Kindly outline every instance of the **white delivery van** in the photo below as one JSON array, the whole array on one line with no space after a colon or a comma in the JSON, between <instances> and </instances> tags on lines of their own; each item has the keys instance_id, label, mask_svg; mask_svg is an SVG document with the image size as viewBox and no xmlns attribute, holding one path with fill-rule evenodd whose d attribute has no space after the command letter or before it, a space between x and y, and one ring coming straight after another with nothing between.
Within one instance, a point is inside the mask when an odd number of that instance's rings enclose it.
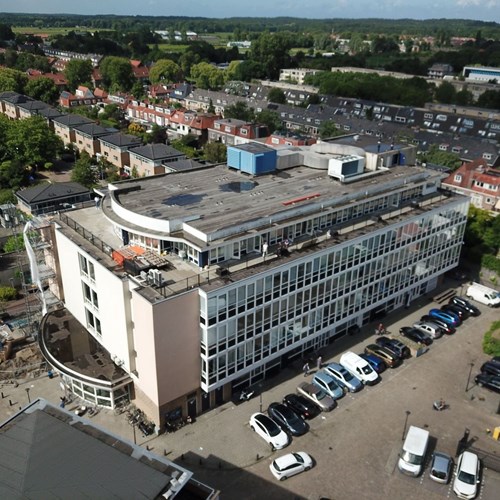
<instances>
[{"instance_id":1,"label":"white delivery van","mask_svg":"<svg viewBox=\"0 0 500 500\"><path fill-rule=\"evenodd\" d=\"M428 446L429 436L429 431L414 426L410 426L407 433L401 452L399 456L398 467L402 473L416 477L419 476L422 471L425 460L426 451Z\"/></svg>"},{"instance_id":2,"label":"white delivery van","mask_svg":"<svg viewBox=\"0 0 500 500\"><path fill-rule=\"evenodd\" d=\"M500 293L493 289L485 286L478 283L473 283L467 288L466 296L476 301L491 307L500 306Z\"/></svg>"},{"instance_id":3,"label":"white delivery van","mask_svg":"<svg viewBox=\"0 0 500 500\"><path fill-rule=\"evenodd\" d=\"M368 362L353 352L349 351L341 355L340 363L344 368L365 384L372 385L379 381L379 377L375 370L370 366Z\"/></svg>"}]
</instances>

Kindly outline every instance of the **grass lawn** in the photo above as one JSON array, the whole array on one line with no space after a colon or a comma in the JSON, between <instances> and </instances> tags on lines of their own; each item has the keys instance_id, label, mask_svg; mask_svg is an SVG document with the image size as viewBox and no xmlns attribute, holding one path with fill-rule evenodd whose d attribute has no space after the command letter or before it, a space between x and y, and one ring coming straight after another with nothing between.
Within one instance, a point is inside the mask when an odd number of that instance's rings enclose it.
<instances>
[{"instance_id":1,"label":"grass lawn","mask_svg":"<svg viewBox=\"0 0 500 500\"><path fill-rule=\"evenodd\" d=\"M73 27L69 28L63 27L43 27L39 28L31 26L19 27L21 26L16 26L11 28L14 33L31 34L36 35L45 34L49 35L66 34L72 31L111 31L113 30L81 27Z\"/></svg>"},{"instance_id":2,"label":"grass lawn","mask_svg":"<svg viewBox=\"0 0 500 500\"><path fill-rule=\"evenodd\" d=\"M184 44L175 44L163 43L159 43L158 46L159 49L166 52L184 52L189 46L190 45ZM149 47L152 48L154 47L154 44L148 44Z\"/></svg>"}]
</instances>

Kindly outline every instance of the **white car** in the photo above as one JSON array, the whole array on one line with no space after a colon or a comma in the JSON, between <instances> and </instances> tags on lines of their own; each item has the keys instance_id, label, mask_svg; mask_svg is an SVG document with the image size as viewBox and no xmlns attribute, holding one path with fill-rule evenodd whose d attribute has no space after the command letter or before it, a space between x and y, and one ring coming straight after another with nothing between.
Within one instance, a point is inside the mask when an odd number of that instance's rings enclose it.
<instances>
[{"instance_id":1,"label":"white car","mask_svg":"<svg viewBox=\"0 0 500 500\"><path fill-rule=\"evenodd\" d=\"M313 465L312 459L306 452L293 452L277 458L270 464L270 469L272 473L277 479L281 481L286 479L301 472L309 470Z\"/></svg>"},{"instance_id":2,"label":"white car","mask_svg":"<svg viewBox=\"0 0 500 500\"><path fill-rule=\"evenodd\" d=\"M252 415L249 422L251 429L255 431L259 435L269 444L272 450L285 448L289 443L289 436L279 427L277 423L268 416L262 413L257 412Z\"/></svg>"},{"instance_id":3,"label":"white car","mask_svg":"<svg viewBox=\"0 0 500 500\"><path fill-rule=\"evenodd\" d=\"M340 357L340 364L353 375L365 384L370 385L376 384L380 379L378 375L368 362L353 352L351 351L347 351Z\"/></svg>"},{"instance_id":4,"label":"white car","mask_svg":"<svg viewBox=\"0 0 500 500\"><path fill-rule=\"evenodd\" d=\"M455 473L455 479L453 485L453 491L460 499L473 499L477 496L478 485L480 481L479 475L480 473L480 462L478 456L472 452L465 451L460 456L457 463L457 467Z\"/></svg>"}]
</instances>

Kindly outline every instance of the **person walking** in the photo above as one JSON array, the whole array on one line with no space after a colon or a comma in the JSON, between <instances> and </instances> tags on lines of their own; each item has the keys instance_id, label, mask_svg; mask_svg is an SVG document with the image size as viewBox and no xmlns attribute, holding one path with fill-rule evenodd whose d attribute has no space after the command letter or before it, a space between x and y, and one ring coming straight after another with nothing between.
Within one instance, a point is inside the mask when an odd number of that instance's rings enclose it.
<instances>
[{"instance_id":1,"label":"person walking","mask_svg":"<svg viewBox=\"0 0 500 500\"><path fill-rule=\"evenodd\" d=\"M317 359L317 370L319 371L321 369L322 365L322 357L320 354Z\"/></svg>"},{"instance_id":2,"label":"person walking","mask_svg":"<svg viewBox=\"0 0 500 500\"><path fill-rule=\"evenodd\" d=\"M305 377L309 375L309 372L310 368L308 363L306 362L303 367L304 377Z\"/></svg>"}]
</instances>

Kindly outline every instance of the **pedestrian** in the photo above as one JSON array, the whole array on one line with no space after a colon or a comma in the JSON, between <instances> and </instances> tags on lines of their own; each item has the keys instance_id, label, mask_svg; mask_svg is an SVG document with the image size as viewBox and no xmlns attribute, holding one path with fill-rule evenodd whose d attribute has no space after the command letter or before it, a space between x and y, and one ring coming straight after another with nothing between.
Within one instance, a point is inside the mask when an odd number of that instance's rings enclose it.
<instances>
[{"instance_id":1,"label":"pedestrian","mask_svg":"<svg viewBox=\"0 0 500 500\"><path fill-rule=\"evenodd\" d=\"M321 369L322 365L322 357L320 354L317 359L317 370L319 371Z\"/></svg>"},{"instance_id":2,"label":"pedestrian","mask_svg":"<svg viewBox=\"0 0 500 500\"><path fill-rule=\"evenodd\" d=\"M384 333L385 333L385 328L383 324L381 322L378 326L377 331L378 329L378 334L381 335Z\"/></svg>"},{"instance_id":3,"label":"pedestrian","mask_svg":"<svg viewBox=\"0 0 500 500\"><path fill-rule=\"evenodd\" d=\"M304 377L305 377L309 375L309 372L310 368L308 363L306 362L303 367Z\"/></svg>"}]
</instances>

